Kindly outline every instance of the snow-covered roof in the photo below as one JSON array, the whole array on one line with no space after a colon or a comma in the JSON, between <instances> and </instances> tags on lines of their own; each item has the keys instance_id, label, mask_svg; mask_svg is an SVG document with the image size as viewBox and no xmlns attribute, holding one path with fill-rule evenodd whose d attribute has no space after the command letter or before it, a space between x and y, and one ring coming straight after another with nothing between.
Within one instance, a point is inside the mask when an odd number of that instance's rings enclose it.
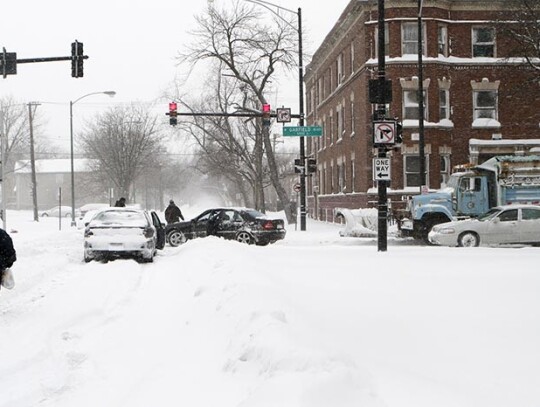
<instances>
[{"instance_id":1,"label":"snow-covered roof","mask_svg":"<svg viewBox=\"0 0 540 407\"><path fill-rule=\"evenodd\" d=\"M43 159L41 160L35 160L36 173L71 173L71 159ZM90 163L94 160L87 159L74 159L74 172L91 172ZM14 170L15 174L25 174L31 172L31 165L30 160L20 160L16 162Z\"/></svg>"}]
</instances>

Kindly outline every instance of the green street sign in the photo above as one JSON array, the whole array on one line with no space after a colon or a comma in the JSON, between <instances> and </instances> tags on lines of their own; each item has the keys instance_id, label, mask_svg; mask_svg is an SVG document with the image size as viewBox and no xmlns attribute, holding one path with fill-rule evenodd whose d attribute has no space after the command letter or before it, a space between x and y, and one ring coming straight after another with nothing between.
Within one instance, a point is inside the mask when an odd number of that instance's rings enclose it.
<instances>
[{"instance_id":1,"label":"green street sign","mask_svg":"<svg viewBox=\"0 0 540 407\"><path fill-rule=\"evenodd\" d=\"M283 126L283 136L323 136L323 131L321 126Z\"/></svg>"}]
</instances>

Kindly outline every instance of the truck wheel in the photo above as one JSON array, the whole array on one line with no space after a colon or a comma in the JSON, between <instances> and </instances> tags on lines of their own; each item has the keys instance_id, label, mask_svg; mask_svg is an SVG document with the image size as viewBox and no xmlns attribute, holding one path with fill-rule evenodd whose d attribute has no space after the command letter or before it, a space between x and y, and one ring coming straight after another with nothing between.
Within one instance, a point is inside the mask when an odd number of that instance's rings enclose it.
<instances>
[{"instance_id":1,"label":"truck wheel","mask_svg":"<svg viewBox=\"0 0 540 407\"><path fill-rule=\"evenodd\" d=\"M458 243L460 247L478 247L480 242L479 236L476 233L472 232L465 232L460 235L458 239Z\"/></svg>"}]
</instances>

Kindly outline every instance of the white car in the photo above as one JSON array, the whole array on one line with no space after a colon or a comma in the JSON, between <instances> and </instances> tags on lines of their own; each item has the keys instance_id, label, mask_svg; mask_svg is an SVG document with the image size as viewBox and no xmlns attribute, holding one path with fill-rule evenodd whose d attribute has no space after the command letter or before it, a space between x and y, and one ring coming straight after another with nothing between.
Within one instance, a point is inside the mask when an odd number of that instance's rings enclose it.
<instances>
[{"instance_id":1,"label":"white car","mask_svg":"<svg viewBox=\"0 0 540 407\"><path fill-rule=\"evenodd\" d=\"M84 261L89 262L93 260L107 260L111 258L130 257L143 262L152 262L158 249L163 249L165 242L164 226L155 212L148 213L147 211L127 208L107 208L96 213L86 227L84 235Z\"/></svg>"},{"instance_id":2,"label":"white car","mask_svg":"<svg viewBox=\"0 0 540 407\"><path fill-rule=\"evenodd\" d=\"M41 212L41 217L71 217L72 212L72 208L69 206L56 206L48 210ZM77 209L76 211L76 215L78 213Z\"/></svg>"},{"instance_id":3,"label":"white car","mask_svg":"<svg viewBox=\"0 0 540 407\"><path fill-rule=\"evenodd\" d=\"M456 221L440 224L433 227L428 236L430 242L438 245L468 247L475 247L481 245L516 244L540 244L540 206L519 204L495 207L479 218Z\"/></svg>"}]
</instances>

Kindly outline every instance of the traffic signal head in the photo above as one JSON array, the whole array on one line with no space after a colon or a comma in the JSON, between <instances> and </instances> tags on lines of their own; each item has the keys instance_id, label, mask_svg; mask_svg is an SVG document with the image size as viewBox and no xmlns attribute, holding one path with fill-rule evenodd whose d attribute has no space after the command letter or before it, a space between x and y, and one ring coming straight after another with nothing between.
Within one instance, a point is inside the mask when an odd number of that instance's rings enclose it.
<instances>
[{"instance_id":1,"label":"traffic signal head","mask_svg":"<svg viewBox=\"0 0 540 407\"><path fill-rule=\"evenodd\" d=\"M168 114L170 118L170 125L174 125L173 126L177 125L177 103L175 102L170 102L169 105L169 112Z\"/></svg>"},{"instance_id":2,"label":"traffic signal head","mask_svg":"<svg viewBox=\"0 0 540 407\"><path fill-rule=\"evenodd\" d=\"M263 125L267 125L266 126L270 125L271 109L271 108L270 104L263 104L262 109L262 115Z\"/></svg>"},{"instance_id":3,"label":"traffic signal head","mask_svg":"<svg viewBox=\"0 0 540 407\"><path fill-rule=\"evenodd\" d=\"M396 131L395 144L399 144L398 145L402 144L403 140L402 129L402 125L396 118Z\"/></svg>"},{"instance_id":4,"label":"traffic signal head","mask_svg":"<svg viewBox=\"0 0 540 407\"><path fill-rule=\"evenodd\" d=\"M84 60L83 43L76 41L71 44L71 59L72 77L78 78L83 77L83 64Z\"/></svg>"},{"instance_id":5,"label":"traffic signal head","mask_svg":"<svg viewBox=\"0 0 540 407\"><path fill-rule=\"evenodd\" d=\"M312 158L308 158L307 161L307 173L312 173L316 172L317 168L316 159Z\"/></svg>"}]
</instances>

